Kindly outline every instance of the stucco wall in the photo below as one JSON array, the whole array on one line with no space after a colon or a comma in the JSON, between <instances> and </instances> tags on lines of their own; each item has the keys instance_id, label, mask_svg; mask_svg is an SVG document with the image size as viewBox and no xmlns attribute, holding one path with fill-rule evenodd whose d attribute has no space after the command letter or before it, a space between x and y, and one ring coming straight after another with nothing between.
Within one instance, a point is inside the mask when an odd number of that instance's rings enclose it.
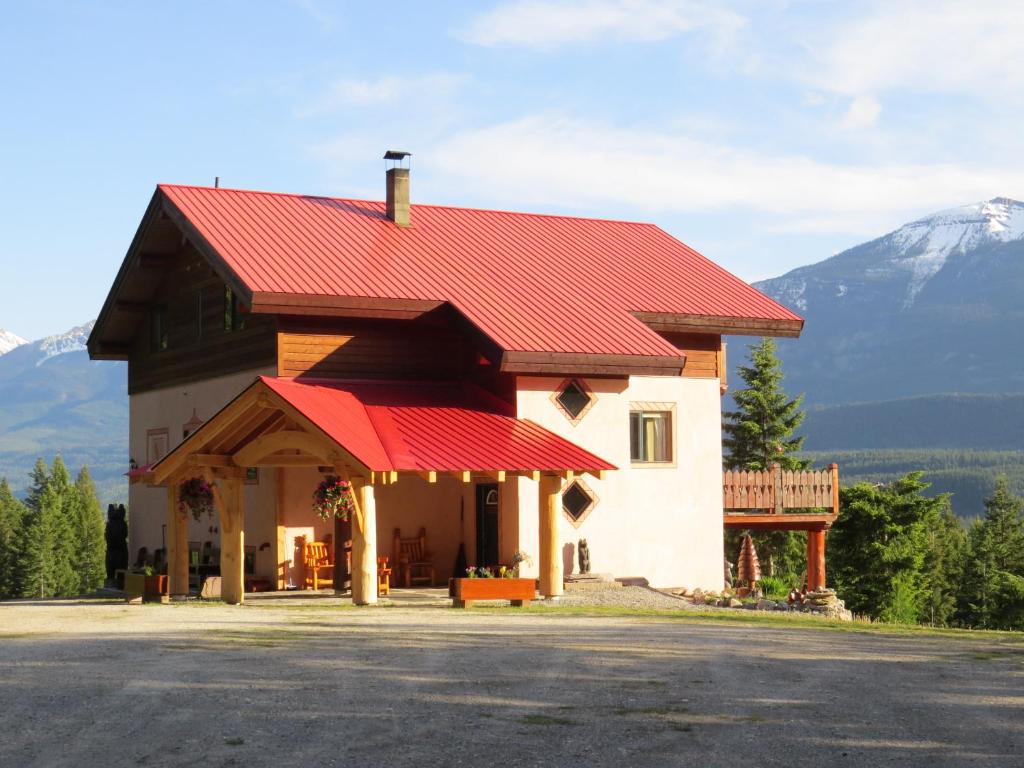
<instances>
[{"instance_id":1,"label":"stucco wall","mask_svg":"<svg viewBox=\"0 0 1024 768\"><path fill-rule=\"evenodd\" d=\"M517 400L518 416L533 420L616 465L620 469L606 473L605 479L582 478L600 501L578 526L563 513L560 531L567 574L579 569L575 553L577 540L588 539L593 571L622 576L644 576L655 586L684 586L721 589L723 580L721 472L721 406L718 380L669 377L632 377L628 379L583 379L597 400L579 422L573 425L550 399L564 378L519 377ZM674 403L675 455L671 466L631 466L629 451L629 414L631 402ZM537 569L538 525L537 483L518 479L520 546L534 558L533 574Z\"/></svg>"},{"instance_id":2,"label":"stucco wall","mask_svg":"<svg viewBox=\"0 0 1024 768\"><path fill-rule=\"evenodd\" d=\"M147 430L167 428L171 450L183 440L183 425L191 419L194 410L200 419L207 420L261 375L274 375L274 369L260 369L180 386L170 387L130 396L129 452L132 458L140 465L147 464ZM246 514L245 544L258 547L265 542L272 546L257 553L257 576L273 580L275 565L272 553L276 535L275 503L276 497L274 472L261 471L258 485L246 485L244 499ZM165 546L165 530L167 507L167 489L134 484L129 488L129 554L133 562L140 547L145 546L151 551ZM219 521L216 516L199 521L189 520L189 540L204 543L211 540L211 547L220 548Z\"/></svg>"}]
</instances>

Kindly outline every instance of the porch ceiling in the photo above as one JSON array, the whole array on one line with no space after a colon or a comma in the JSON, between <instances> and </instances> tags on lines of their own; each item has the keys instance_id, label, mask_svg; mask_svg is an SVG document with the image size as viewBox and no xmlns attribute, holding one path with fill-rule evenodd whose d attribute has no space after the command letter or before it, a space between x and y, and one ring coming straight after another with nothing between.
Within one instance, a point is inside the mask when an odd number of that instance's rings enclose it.
<instances>
[{"instance_id":1,"label":"porch ceiling","mask_svg":"<svg viewBox=\"0 0 1024 768\"><path fill-rule=\"evenodd\" d=\"M157 485L196 466L238 470L248 466L329 465L357 475L383 473L393 478L399 472L429 473L432 481L436 472L533 472L602 472L616 467L531 421L514 418L508 405L472 386L447 383L399 383L395 382L300 380L261 377L154 467L146 479Z\"/></svg>"}]
</instances>

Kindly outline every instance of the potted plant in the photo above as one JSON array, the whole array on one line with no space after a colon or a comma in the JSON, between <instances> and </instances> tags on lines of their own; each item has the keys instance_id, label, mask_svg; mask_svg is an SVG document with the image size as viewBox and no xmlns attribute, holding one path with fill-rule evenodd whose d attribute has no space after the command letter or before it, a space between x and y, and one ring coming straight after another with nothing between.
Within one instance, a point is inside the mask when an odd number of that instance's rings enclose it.
<instances>
[{"instance_id":1,"label":"potted plant","mask_svg":"<svg viewBox=\"0 0 1024 768\"><path fill-rule=\"evenodd\" d=\"M512 606L527 606L535 598L536 588L536 580L532 578L519 578L519 565L523 562L528 562L529 558L524 553L516 553L512 566L499 566L497 572L485 567L471 567L466 569L466 576L449 580L449 595L453 601L453 608L470 608L473 602L480 600L509 600Z\"/></svg>"},{"instance_id":2,"label":"potted plant","mask_svg":"<svg viewBox=\"0 0 1024 768\"><path fill-rule=\"evenodd\" d=\"M345 521L349 519L355 505L350 483L336 475L329 475L317 487L313 495L313 509L324 520L335 518Z\"/></svg>"},{"instance_id":3,"label":"potted plant","mask_svg":"<svg viewBox=\"0 0 1024 768\"><path fill-rule=\"evenodd\" d=\"M209 517L213 514L214 499L212 485L201 477L193 477L183 482L179 488L179 508L183 514L191 513L195 520L200 520L204 513Z\"/></svg>"},{"instance_id":4,"label":"potted plant","mask_svg":"<svg viewBox=\"0 0 1024 768\"><path fill-rule=\"evenodd\" d=\"M151 566L145 566L131 569L125 573L124 591L129 600L143 599L147 601L162 601L168 592L168 578L166 574L156 574Z\"/></svg>"}]
</instances>

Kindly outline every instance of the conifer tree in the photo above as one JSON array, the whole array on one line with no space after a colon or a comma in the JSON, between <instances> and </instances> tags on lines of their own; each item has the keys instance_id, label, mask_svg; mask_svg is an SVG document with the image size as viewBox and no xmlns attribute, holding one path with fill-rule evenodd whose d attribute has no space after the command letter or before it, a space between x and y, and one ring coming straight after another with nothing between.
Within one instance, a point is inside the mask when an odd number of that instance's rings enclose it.
<instances>
[{"instance_id":1,"label":"conifer tree","mask_svg":"<svg viewBox=\"0 0 1024 768\"><path fill-rule=\"evenodd\" d=\"M31 505L26 503L20 527L15 559L18 578L16 594L21 597L29 598L51 596L53 587L51 556L53 552L53 537L52 504L47 505L48 493L45 487L34 497L30 496Z\"/></svg>"},{"instance_id":2,"label":"conifer tree","mask_svg":"<svg viewBox=\"0 0 1024 768\"><path fill-rule=\"evenodd\" d=\"M53 462L49 482L42 498L42 509L49 517L49 524L52 528L51 551L49 558L53 595L61 597L72 596L78 594L79 576L76 570L76 564L79 548L76 534L77 502L70 474L61 456L58 453Z\"/></svg>"},{"instance_id":3,"label":"conifer tree","mask_svg":"<svg viewBox=\"0 0 1024 768\"><path fill-rule=\"evenodd\" d=\"M1024 500L1014 495L1010 490L1007 478L1001 476L992 495L985 500L986 515L973 525L970 532L970 544L961 602L961 613L965 623L984 628L1024 629Z\"/></svg>"},{"instance_id":4,"label":"conifer tree","mask_svg":"<svg viewBox=\"0 0 1024 768\"><path fill-rule=\"evenodd\" d=\"M886 485L861 484L840 490L840 514L829 535L830 571L837 589L853 612L888 621L911 623L931 620L929 601L934 586L935 572L934 562L928 567L934 544L930 534L940 527L949 501L948 494L930 498L922 494L930 486L922 480L922 473L917 471Z\"/></svg>"},{"instance_id":5,"label":"conifer tree","mask_svg":"<svg viewBox=\"0 0 1024 768\"><path fill-rule=\"evenodd\" d=\"M802 447L805 438L793 436L805 417L801 408L803 395L790 400L781 386L784 378L773 338L763 338L760 343L749 347L751 365L740 367L738 374L747 387L732 394L737 409L726 413L723 427L725 455L724 460L726 469L764 470L777 463L787 470L800 470L808 467L811 463L795 455Z\"/></svg>"},{"instance_id":6,"label":"conifer tree","mask_svg":"<svg viewBox=\"0 0 1024 768\"><path fill-rule=\"evenodd\" d=\"M13 495L6 478L0 478L0 598L15 596L18 592L17 553L17 536L22 522L23 508Z\"/></svg>"},{"instance_id":7,"label":"conifer tree","mask_svg":"<svg viewBox=\"0 0 1024 768\"><path fill-rule=\"evenodd\" d=\"M75 567L79 581L77 590L79 594L87 594L101 587L105 579L105 557L106 553L105 532L105 522L92 479L87 467L82 467L76 481L74 491L75 522L77 551Z\"/></svg>"},{"instance_id":8,"label":"conifer tree","mask_svg":"<svg viewBox=\"0 0 1024 768\"><path fill-rule=\"evenodd\" d=\"M50 471L42 457L39 457L30 475L31 481L25 503L29 510L38 512L40 507L40 500L43 493L50 481Z\"/></svg>"},{"instance_id":9,"label":"conifer tree","mask_svg":"<svg viewBox=\"0 0 1024 768\"><path fill-rule=\"evenodd\" d=\"M802 396L790 400L782 387L784 377L773 338L764 338L757 344L749 346L750 364L739 369L738 375L746 386L732 394L737 409L724 414L723 432L724 464L726 469L765 470L775 463L788 470L802 470L810 466L810 462L795 455L801 447L805 438L793 436L805 417L801 410ZM795 575L804 570L806 559L806 534L799 532L771 531L752 534L761 559L769 575L784 573ZM728 531L726 537L726 557L731 560L735 558L742 535L741 531Z\"/></svg>"}]
</instances>

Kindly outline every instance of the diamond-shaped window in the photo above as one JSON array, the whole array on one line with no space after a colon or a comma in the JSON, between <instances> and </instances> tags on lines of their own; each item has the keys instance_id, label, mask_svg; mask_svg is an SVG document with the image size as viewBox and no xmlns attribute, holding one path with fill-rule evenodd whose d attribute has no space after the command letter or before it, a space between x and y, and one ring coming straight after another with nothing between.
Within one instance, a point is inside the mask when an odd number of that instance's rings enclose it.
<instances>
[{"instance_id":1,"label":"diamond-shaped window","mask_svg":"<svg viewBox=\"0 0 1024 768\"><path fill-rule=\"evenodd\" d=\"M592 402L592 397L577 380L569 380L565 385L555 399L573 421L579 418Z\"/></svg>"},{"instance_id":2,"label":"diamond-shaped window","mask_svg":"<svg viewBox=\"0 0 1024 768\"><path fill-rule=\"evenodd\" d=\"M595 498L579 481L574 481L562 494L563 509L573 522L579 522L592 508L596 502Z\"/></svg>"}]
</instances>

